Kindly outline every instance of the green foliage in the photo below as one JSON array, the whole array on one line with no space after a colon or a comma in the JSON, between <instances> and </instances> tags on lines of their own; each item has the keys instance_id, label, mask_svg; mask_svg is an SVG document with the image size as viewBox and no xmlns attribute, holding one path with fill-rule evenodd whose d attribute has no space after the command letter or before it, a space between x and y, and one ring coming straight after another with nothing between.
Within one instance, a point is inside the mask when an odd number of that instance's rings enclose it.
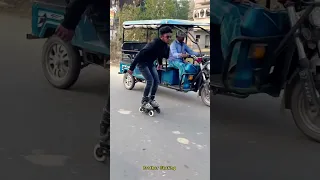
<instances>
[{"instance_id":1,"label":"green foliage","mask_svg":"<svg viewBox=\"0 0 320 180\"><path fill-rule=\"evenodd\" d=\"M122 39L122 24L124 21L137 20L144 20L167 19L183 19L187 20L190 9L190 4L189 0L160 0L162 1L156 0L146 0L143 7L137 7L133 5L129 5L125 4L122 8L118 14L119 21L118 38L117 38L120 42ZM137 29L135 30L131 30L125 31L125 39L135 41L146 41L147 33L146 35L146 30ZM149 32L149 37L148 42L157 36L157 32L155 31L153 32Z\"/></svg>"}]
</instances>

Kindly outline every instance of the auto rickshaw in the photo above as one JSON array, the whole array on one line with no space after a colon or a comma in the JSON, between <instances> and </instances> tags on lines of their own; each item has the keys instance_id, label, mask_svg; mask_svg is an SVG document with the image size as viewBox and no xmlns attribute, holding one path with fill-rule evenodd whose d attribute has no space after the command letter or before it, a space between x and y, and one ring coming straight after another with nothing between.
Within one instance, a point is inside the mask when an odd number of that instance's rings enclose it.
<instances>
[{"instance_id":1,"label":"auto rickshaw","mask_svg":"<svg viewBox=\"0 0 320 180\"><path fill-rule=\"evenodd\" d=\"M127 72L137 53L146 45L151 33L156 31L156 37L159 33L158 30L163 26L169 26L177 30L177 29L185 31L189 38L186 39L186 42L189 39L198 47L198 51L202 54L201 49L190 31L192 29L200 29L209 34L211 33L202 27L209 26L211 25L208 23L198 23L193 21L173 19L161 19L157 20L150 20L128 21L123 22L123 27L122 49L121 48L122 57L120 63L120 67L119 74L124 74L123 81L125 88L129 90L132 90L137 82L144 82L145 80L138 68L135 68L132 75ZM163 60L163 69L158 70L160 81L160 86L176 90L182 92L188 92L190 91L197 92L205 105L210 106L210 91L209 87L210 75L210 55L204 55L200 57L190 56L190 62L186 68L186 74L181 75L182 77L180 82L178 69L172 67L168 64L166 59ZM143 42L127 40L124 33L134 29L146 30L146 40ZM153 112L149 112L149 116L153 116ZM198 61L198 65L194 64Z\"/></svg>"},{"instance_id":2,"label":"auto rickshaw","mask_svg":"<svg viewBox=\"0 0 320 180\"><path fill-rule=\"evenodd\" d=\"M221 42L221 25L213 21L218 18L213 9L211 12L211 39L211 51L213 62L211 64L210 85L212 94L219 94L242 98L246 98L251 95L259 93L265 93L278 98L283 90L282 104L284 108L291 110L295 122L297 126L307 137L320 142L320 123L318 122L320 110L319 94L320 84L320 62L319 55L320 25L319 18L320 14L319 9L319 2L311 1L306 2L301 0L293 1L280 1L284 6L285 10L270 10L270 0L267 0L267 8L255 4L249 3L237 4L238 10L243 12L240 25L241 31L241 35L233 39L229 44L229 52L225 57L222 53ZM240 43L239 54L235 67L231 67L231 62L236 45Z\"/></svg>"},{"instance_id":3,"label":"auto rickshaw","mask_svg":"<svg viewBox=\"0 0 320 180\"><path fill-rule=\"evenodd\" d=\"M68 89L76 82L79 76L81 69L93 64L108 68L110 61L109 45L104 42L97 32L95 27L92 23L89 13L86 12L80 22L76 29L75 35L71 43L66 43L56 36L54 34L56 29L64 18L66 5L70 2L67 0L64 2L54 3L50 3L46 1L34 1L32 7L32 33L27 34L27 39L47 39L43 46L43 49L41 62L44 75L50 84L59 89Z\"/></svg>"}]
</instances>

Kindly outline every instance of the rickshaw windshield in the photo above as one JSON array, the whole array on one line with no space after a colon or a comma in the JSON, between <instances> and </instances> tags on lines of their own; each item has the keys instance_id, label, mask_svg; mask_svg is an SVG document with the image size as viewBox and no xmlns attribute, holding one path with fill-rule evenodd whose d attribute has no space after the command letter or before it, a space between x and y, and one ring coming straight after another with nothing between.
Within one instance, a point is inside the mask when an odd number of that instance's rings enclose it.
<instances>
[{"instance_id":1,"label":"rickshaw windshield","mask_svg":"<svg viewBox=\"0 0 320 180\"><path fill-rule=\"evenodd\" d=\"M196 29L200 29L209 34L211 33L203 27L210 27L210 23L199 23L192 21L187 20L167 19L161 19L159 20L149 20L129 21L125 21L123 24L123 43L127 42L138 43L147 43L153 40L154 38L159 37L159 29L163 26L170 26L173 30L174 35L177 30L179 30L183 31L187 35L186 39L186 43L187 42L189 38L191 42L197 45L198 49L201 54L201 49L198 44L196 39L193 35L192 31Z\"/></svg>"}]
</instances>

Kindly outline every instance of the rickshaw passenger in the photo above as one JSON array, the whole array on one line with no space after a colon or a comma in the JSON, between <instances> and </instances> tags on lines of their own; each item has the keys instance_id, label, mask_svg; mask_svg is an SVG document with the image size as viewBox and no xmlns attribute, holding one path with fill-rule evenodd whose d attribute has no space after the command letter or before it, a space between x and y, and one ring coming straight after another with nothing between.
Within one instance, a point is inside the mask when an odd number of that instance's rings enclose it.
<instances>
[{"instance_id":1,"label":"rickshaw passenger","mask_svg":"<svg viewBox=\"0 0 320 180\"><path fill-rule=\"evenodd\" d=\"M149 43L137 54L128 71L129 74L133 74L133 71L137 65L139 69L146 80L146 84L143 95L141 103L143 107L147 109L151 109L154 107L159 107L159 104L155 100L155 95L158 88L158 84L160 83L157 70L154 65L154 61L158 58L158 70L162 64L162 60L163 58L167 59L169 56L169 49L168 45L170 41L172 34L172 30L169 26L164 26L159 29L160 34L160 38L156 38L151 42Z\"/></svg>"},{"instance_id":2,"label":"rickshaw passenger","mask_svg":"<svg viewBox=\"0 0 320 180\"><path fill-rule=\"evenodd\" d=\"M171 43L170 48L170 55L168 60L169 64L169 66L175 68L179 70L179 78L181 82L182 75L185 74L185 69L187 62L183 59L186 58L190 55L194 55L198 56L201 54L199 53L194 51L184 43L184 38L185 40L186 35L183 31L179 30L176 34L176 40Z\"/></svg>"}]
</instances>

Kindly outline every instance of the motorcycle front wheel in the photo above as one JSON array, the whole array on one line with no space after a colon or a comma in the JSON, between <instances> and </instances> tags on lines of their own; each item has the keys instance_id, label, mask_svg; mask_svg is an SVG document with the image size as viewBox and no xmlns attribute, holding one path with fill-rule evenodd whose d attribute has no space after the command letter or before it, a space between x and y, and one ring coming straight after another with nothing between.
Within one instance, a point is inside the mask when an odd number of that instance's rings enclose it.
<instances>
[{"instance_id":1,"label":"motorcycle front wheel","mask_svg":"<svg viewBox=\"0 0 320 180\"><path fill-rule=\"evenodd\" d=\"M312 139L318 142L320 142L320 110L318 113L316 105L310 105L310 104L306 99L302 82L298 82L295 86L292 92L291 101L291 112L296 125L307 137Z\"/></svg>"}]
</instances>

